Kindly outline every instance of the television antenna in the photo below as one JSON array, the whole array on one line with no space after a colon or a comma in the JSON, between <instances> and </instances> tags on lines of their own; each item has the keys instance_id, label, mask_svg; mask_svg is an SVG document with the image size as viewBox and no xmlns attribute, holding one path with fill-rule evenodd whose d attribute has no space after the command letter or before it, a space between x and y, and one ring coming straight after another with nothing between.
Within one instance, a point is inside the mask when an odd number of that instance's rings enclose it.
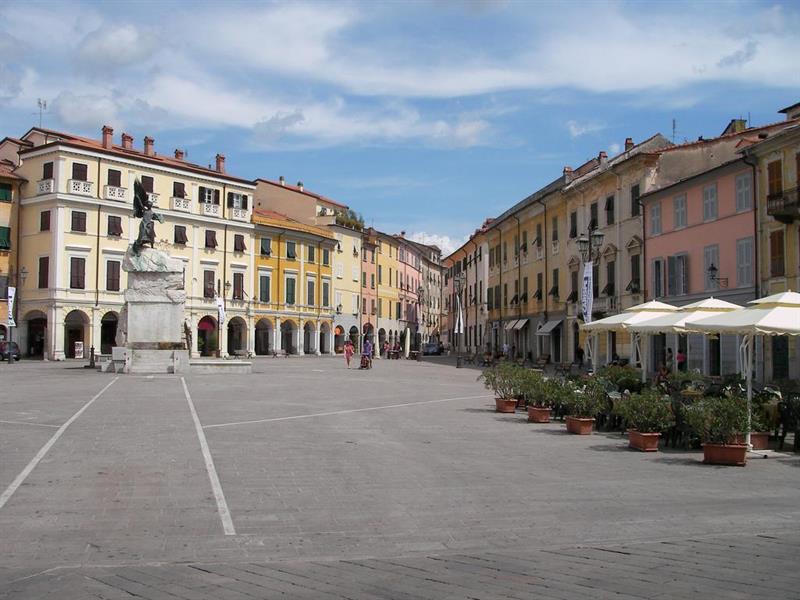
<instances>
[{"instance_id":1,"label":"television antenna","mask_svg":"<svg viewBox=\"0 0 800 600\"><path fill-rule=\"evenodd\" d=\"M37 100L38 109L39 123L39 127L42 128L42 118L43 112L47 111L47 101L39 98Z\"/></svg>"}]
</instances>

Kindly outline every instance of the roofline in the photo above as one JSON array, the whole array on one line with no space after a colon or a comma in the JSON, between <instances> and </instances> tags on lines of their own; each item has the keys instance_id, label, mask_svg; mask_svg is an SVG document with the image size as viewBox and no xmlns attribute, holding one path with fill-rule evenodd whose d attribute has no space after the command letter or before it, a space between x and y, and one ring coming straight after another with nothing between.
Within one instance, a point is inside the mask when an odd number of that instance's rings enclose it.
<instances>
[{"instance_id":1,"label":"roofline","mask_svg":"<svg viewBox=\"0 0 800 600\"><path fill-rule=\"evenodd\" d=\"M795 108L800 107L800 102L797 102L778 111L778 113L785 114L786 114Z\"/></svg>"},{"instance_id":2,"label":"roofline","mask_svg":"<svg viewBox=\"0 0 800 600\"><path fill-rule=\"evenodd\" d=\"M681 185L708 174L730 166L738 162L744 164L744 157L738 157L684 178L666 186L652 190L640 195L640 199L648 199L677 186Z\"/></svg>"},{"instance_id":3,"label":"roofline","mask_svg":"<svg viewBox=\"0 0 800 600\"><path fill-rule=\"evenodd\" d=\"M486 233L500 226L506 220L516 213L523 210L535 202L552 194L563 188L566 183L566 177L562 174L561 176L515 204L511 207L496 217L486 229Z\"/></svg>"},{"instance_id":4,"label":"roofline","mask_svg":"<svg viewBox=\"0 0 800 600\"><path fill-rule=\"evenodd\" d=\"M304 189L301 190L299 187L289 184L284 184L260 177L253 180L253 183L261 182L275 186L284 189L312 197L321 201L328 203L347 209L351 208L348 205L344 204L321 195L321 194Z\"/></svg>"},{"instance_id":5,"label":"roofline","mask_svg":"<svg viewBox=\"0 0 800 600\"><path fill-rule=\"evenodd\" d=\"M777 139L779 144L782 136L788 136L800 133L800 119L796 119L794 124L785 128L771 136L748 146L739 151L742 155L757 154L761 147L767 147Z\"/></svg>"}]
</instances>

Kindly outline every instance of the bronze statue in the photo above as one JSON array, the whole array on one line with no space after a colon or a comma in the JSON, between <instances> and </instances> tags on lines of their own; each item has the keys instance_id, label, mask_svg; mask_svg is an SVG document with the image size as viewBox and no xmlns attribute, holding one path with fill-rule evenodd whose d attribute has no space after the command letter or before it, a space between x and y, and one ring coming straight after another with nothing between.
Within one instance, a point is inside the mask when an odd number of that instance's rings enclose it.
<instances>
[{"instance_id":1,"label":"bronze statue","mask_svg":"<svg viewBox=\"0 0 800 600\"><path fill-rule=\"evenodd\" d=\"M155 235L154 220L164 223L164 216L153 211L153 205L146 191L138 178L134 183L134 216L142 219L139 226L139 233L137 238L132 245L133 253L138 256L145 245L149 243L152 249L154 247Z\"/></svg>"}]
</instances>

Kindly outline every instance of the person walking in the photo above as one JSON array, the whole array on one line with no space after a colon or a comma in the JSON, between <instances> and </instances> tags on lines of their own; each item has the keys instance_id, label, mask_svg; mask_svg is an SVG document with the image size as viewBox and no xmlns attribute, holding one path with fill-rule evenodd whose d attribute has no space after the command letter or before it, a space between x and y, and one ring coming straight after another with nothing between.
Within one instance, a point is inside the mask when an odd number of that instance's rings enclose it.
<instances>
[{"instance_id":1,"label":"person walking","mask_svg":"<svg viewBox=\"0 0 800 600\"><path fill-rule=\"evenodd\" d=\"M585 354L583 348L580 346L578 346L575 353L576 354L576 358L580 368L582 369L584 365L584 356Z\"/></svg>"},{"instance_id":2,"label":"person walking","mask_svg":"<svg viewBox=\"0 0 800 600\"><path fill-rule=\"evenodd\" d=\"M679 348L676 358L678 370L682 372L686 370L686 363L687 357L683 350Z\"/></svg>"},{"instance_id":3,"label":"person walking","mask_svg":"<svg viewBox=\"0 0 800 600\"><path fill-rule=\"evenodd\" d=\"M671 372L673 367L673 352L671 348L667 348L667 350L665 364L667 371Z\"/></svg>"},{"instance_id":4,"label":"person walking","mask_svg":"<svg viewBox=\"0 0 800 600\"><path fill-rule=\"evenodd\" d=\"M350 363L354 353L354 347L351 340L347 340L344 346L344 353L346 361L347 369L350 369Z\"/></svg>"},{"instance_id":5,"label":"person walking","mask_svg":"<svg viewBox=\"0 0 800 600\"><path fill-rule=\"evenodd\" d=\"M364 345L362 353L366 360L367 368L372 368L372 352L373 350L371 341L369 339L365 339Z\"/></svg>"}]
</instances>

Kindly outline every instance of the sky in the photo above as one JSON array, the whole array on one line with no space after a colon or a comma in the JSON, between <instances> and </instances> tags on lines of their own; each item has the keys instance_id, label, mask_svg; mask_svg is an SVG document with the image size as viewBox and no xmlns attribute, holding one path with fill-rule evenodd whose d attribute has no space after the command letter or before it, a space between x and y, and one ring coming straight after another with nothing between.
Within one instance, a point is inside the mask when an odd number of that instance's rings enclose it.
<instances>
[{"instance_id":1,"label":"sky","mask_svg":"<svg viewBox=\"0 0 800 600\"><path fill-rule=\"evenodd\" d=\"M783 119L777 110L800 101L800 2L514 2L507 0L441 0L394 2L14 2L0 4L0 135L19 136L39 122L37 99L47 100L42 126L97 138L104 123L134 136L137 148L149 134L162 155L183 148L192 162L210 165L218 152L226 155L227 172L243 177L302 181L306 188L347 204L363 215L366 223L389 233L401 232L449 251L459 246L478 226L559 176L564 166L576 166L604 150L613 156L630 136L637 143L660 131L675 142L718 135L732 118L749 118L754 126Z\"/></svg>"}]
</instances>

